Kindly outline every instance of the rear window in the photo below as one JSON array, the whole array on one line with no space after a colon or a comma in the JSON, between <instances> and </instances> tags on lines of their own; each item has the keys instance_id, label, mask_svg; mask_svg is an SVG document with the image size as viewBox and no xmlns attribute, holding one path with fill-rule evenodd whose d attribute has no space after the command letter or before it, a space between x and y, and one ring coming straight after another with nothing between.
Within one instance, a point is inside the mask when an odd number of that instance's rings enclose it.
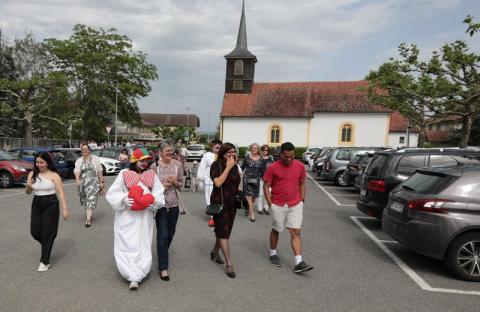
<instances>
[{"instance_id":1,"label":"rear window","mask_svg":"<svg viewBox=\"0 0 480 312\"><path fill-rule=\"evenodd\" d=\"M388 155L378 154L373 157L373 158L368 167L366 171L366 175L369 176L379 176L388 159Z\"/></svg>"},{"instance_id":2,"label":"rear window","mask_svg":"<svg viewBox=\"0 0 480 312\"><path fill-rule=\"evenodd\" d=\"M351 151L349 150L339 150L336 157L337 160L350 160L351 158Z\"/></svg>"},{"instance_id":3,"label":"rear window","mask_svg":"<svg viewBox=\"0 0 480 312\"><path fill-rule=\"evenodd\" d=\"M203 148L203 146L198 146L190 145L192 146L188 146L187 149L191 151L201 151Z\"/></svg>"},{"instance_id":4,"label":"rear window","mask_svg":"<svg viewBox=\"0 0 480 312\"><path fill-rule=\"evenodd\" d=\"M457 161L451 156L447 155L430 155L430 159L429 166L431 167L436 166L453 165L457 165Z\"/></svg>"},{"instance_id":5,"label":"rear window","mask_svg":"<svg viewBox=\"0 0 480 312\"><path fill-rule=\"evenodd\" d=\"M413 174L417 168L425 167L425 155L404 155L400 160L397 167L397 173L402 175L409 176Z\"/></svg>"},{"instance_id":6,"label":"rear window","mask_svg":"<svg viewBox=\"0 0 480 312\"><path fill-rule=\"evenodd\" d=\"M458 177L439 175L429 174L417 172L412 175L411 177L401 184L401 188L405 190L414 192L420 194L438 194L454 182Z\"/></svg>"}]
</instances>

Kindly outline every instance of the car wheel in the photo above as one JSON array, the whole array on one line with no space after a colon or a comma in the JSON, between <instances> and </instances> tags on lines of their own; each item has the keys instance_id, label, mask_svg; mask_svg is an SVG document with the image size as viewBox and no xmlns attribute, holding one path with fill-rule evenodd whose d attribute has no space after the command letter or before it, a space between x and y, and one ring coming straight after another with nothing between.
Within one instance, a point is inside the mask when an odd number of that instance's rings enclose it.
<instances>
[{"instance_id":1,"label":"car wheel","mask_svg":"<svg viewBox=\"0 0 480 312\"><path fill-rule=\"evenodd\" d=\"M335 178L335 184L341 186L347 186L347 185L344 180L343 177L343 175L344 171L340 171L339 174L338 172Z\"/></svg>"},{"instance_id":2,"label":"car wheel","mask_svg":"<svg viewBox=\"0 0 480 312\"><path fill-rule=\"evenodd\" d=\"M106 169L104 165L102 165L102 171L104 176L107 174Z\"/></svg>"},{"instance_id":3,"label":"car wheel","mask_svg":"<svg viewBox=\"0 0 480 312\"><path fill-rule=\"evenodd\" d=\"M11 187L13 184L13 178L11 174L7 172L0 172L0 187Z\"/></svg>"},{"instance_id":4,"label":"car wheel","mask_svg":"<svg viewBox=\"0 0 480 312\"><path fill-rule=\"evenodd\" d=\"M480 281L480 233L474 232L476 233L467 233L456 238L449 246L445 260L445 264L452 274L463 280L478 282Z\"/></svg>"}]
</instances>

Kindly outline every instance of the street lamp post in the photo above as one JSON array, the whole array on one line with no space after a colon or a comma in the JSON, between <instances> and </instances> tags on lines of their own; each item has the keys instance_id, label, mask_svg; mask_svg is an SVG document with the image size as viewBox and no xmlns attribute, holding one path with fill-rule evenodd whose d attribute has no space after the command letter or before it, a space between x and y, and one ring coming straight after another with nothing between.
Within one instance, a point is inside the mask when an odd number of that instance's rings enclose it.
<instances>
[{"instance_id":1,"label":"street lamp post","mask_svg":"<svg viewBox=\"0 0 480 312\"><path fill-rule=\"evenodd\" d=\"M207 142L210 142L209 132L210 130L210 114L207 114Z\"/></svg>"},{"instance_id":2,"label":"street lamp post","mask_svg":"<svg viewBox=\"0 0 480 312\"><path fill-rule=\"evenodd\" d=\"M187 134L187 146L189 143L190 136L189 129L189 112L190 108L187 106L186 108L187 112L187 128L186 132Z\"/></svg>"},{"instance_id":3,"label":"street lamp post","mask_svg":"<svg viewBox=\"0 0 480 312\"><path fill-rule=\"evenodd\" d=\"M118 80L116 81L115 96L115 130L114 137L115 135L114 142L115 146L117 146L117 137L118 119Z\"/></svg>"}]
</instances>

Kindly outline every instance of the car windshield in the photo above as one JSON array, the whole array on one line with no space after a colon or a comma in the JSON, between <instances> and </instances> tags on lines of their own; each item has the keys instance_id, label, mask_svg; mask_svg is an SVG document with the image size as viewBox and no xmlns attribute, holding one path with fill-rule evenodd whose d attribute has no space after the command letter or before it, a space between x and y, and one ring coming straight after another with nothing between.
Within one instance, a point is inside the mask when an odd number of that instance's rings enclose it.
<instances>
[{"instance_id":1,"label":"car windshield","mask_svg":"<svg viewBox=\"0 0 480 312\"><path fill-rule=\"evenodd\" d=\"M367 176L379 176L383 168L387 161L388 157L387 155L377 154L372 160L369 165L366 172Z\"/></svg>"},{"instance_id":2,"label":"car windshield","mask_svg":"<svg viewBox=\"0 0 480 312\"><path fill-rule=\"evenodd\" d=\"M0 160L20 160L20 158L10 153L4 151L0 151Z\"/></svg>"},{"instance_id":3,"label":"car windshield","mask_svg":"<svg viewBox=\"0 0 480 312\"><path fill-rule=\"evenodd\" d=\"M309 152L315 153L320 151L320 149L318 148L309 148L308 151Z\"/></svg>"},{"instance_id":4,"label":"car windshield","mask_svg":"<svg viewBox=\"0 0 480 312\"><path fill-rule=\"evenodd\" d=\"M188 150L193 151L199 151L203 150L203 146L199 145L191 145L187 147Z\"/></svg>"},{"instance_id":5,"label":"car windshield","mask_svg":"<svg viewBox=\"0 0 480 312\"><path fill-rule=\"evenodd\" d=\"M425 173L421 172L417 172L411 176L411 177L401 184L401 188L405 190L414 192L420 194L436 194L440 192L450 185L454 181L458 178L457 177L442 175Z\"/></svg>"}]
</instances>

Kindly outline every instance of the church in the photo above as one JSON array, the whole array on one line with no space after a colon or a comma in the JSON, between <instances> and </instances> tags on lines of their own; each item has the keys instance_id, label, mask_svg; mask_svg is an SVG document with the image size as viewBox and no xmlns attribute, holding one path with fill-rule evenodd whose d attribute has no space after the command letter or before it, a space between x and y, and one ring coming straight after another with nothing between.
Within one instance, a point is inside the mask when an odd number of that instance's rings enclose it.
<instances>
[{"instance_id":1,"label":"church","mask_svg":"<svg viewBox=\"0 0 480 312\"><path fill-rule=\"evenodd\" d=\"M288 141L299 147L370 146L386 146L394 148L407 146L416 148L418 135L414 129L410 129L406 119L400 114L385 107L370 103L365 92L359 91L359 87L368 85L366 81L289 82L254 82L256 56L248 50L245 14L245 6L243 2L237 41L235 49L225 56L226 64L225 92L220 117L220 135L222 140L242 146L247 146L252 143L266 144L276 146Z\"/></svg>"}]
</instances>

